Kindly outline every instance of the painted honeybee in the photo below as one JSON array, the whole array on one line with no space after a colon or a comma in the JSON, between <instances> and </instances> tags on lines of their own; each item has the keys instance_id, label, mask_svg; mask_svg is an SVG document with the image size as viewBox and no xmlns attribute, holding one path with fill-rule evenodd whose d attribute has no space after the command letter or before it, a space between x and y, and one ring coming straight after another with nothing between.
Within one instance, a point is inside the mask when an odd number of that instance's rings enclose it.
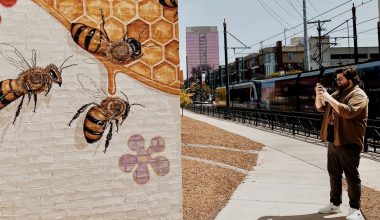
<instances>
[{"instance_id":1,"label":"painted honeybee","mask_svg":"<svg viewBox=\"0 0 380 220\"><path fill-rule=\"evenodd\" d=\"M159 3L164 6L167 7L174 8L178 7L178 0L159 0Z\"/></svg>"},{"instance_id":2,"label":"painted honeybee","mask_svg":"<svg viewBox=\"0 0 380 220\"><path fill-rule=\"evenodd\" d=\"M101 54L107 58L112 61L123 65L128 63L141 57L143 52L141 50L142 46L140 41L134 38L128 38L125 33L123 38L119 41L115 42L111 42L107 33L104 27L105 23L104 15L101 9L101 20L102 18L101 28L102 30L92 27L86 25L81 23L72 23L71 28L71 35L75 43L84 49L91 53L97 53Z\"/></svg>"},{"instance_id":3,"label":"painted honeybee","mask_svg":"<svg viewBox=\"0 0 380 220\"><path fill-rule=\"evenodd\" d=\"M178 0L159 0L159 3L165 7L173 8L177 8L178 6ZM177 10L174 16L175 18L178 14L178 11Z\"/></svg>"},{"instance_id":4,"label":"painted honeybee","mask_svg":"<svg viewBox=\"0 0 380 220\"><path fill-rule=\"evenodd\" d=\"M104 132L108 126L110 127L107 135L106 140L105 147L103 152L106 153L106 151L112 138L113 127L115 122L116 128L117 133L120 125L121 126L129 114L131 106L135 105L144 106L136 103L130 104L128 98L125 93L121 92L125 98L125 99L116 96L114 97L108 97L102 100L100 104L93 102L84 105L76 111L77 112L69 123L69 127L73 121L90 106L95 105L87 111L83 127L83 132L87 143L91 144L96 142L100 140ZM80 83L85 90L88 90L84 88L82 83ZM92 83L98 88L92 81ZM104 94L106 93L102 90Z\"/></svg>"},{"instance_id":5,"label":"painted honeybee","mask_svg":"<svg viewBox=\"0 0 380 220\"><path fill-rule=\"evenodd\" d=\"M54 64L48 64L45 68L36 66L36 51L32 49L32 64L30 65L18 50L12 45L1 43L0 54L10 63L22 71L15 79L7 79L0 82L0 110L4 108L12 102L16 100L20 97L22 97L21 101L18 106L14 119L12 123L15 124L16 118L19 116L24 100L26 93L28 96L28 103L30 102L32 94L34 101L34 113L36 109L37 97L38 93L44 93L45 97L50 92L53 82L61 86L62 82L62 70L78 64L72 64L67 66L63 66L65 63L71 56L64 60L64 61L59 68Z\"/></svg>"}]
</instances>

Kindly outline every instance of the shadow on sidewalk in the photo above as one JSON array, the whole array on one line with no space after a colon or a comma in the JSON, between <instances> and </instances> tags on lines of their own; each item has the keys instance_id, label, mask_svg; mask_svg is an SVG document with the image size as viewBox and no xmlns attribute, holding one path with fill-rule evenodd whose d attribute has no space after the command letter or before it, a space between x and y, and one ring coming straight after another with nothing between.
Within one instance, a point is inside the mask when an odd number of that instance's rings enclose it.
<instances>
[{"instance_id":1,"label":"shadow on sidewalk","mask_svg":"<svg viewBox=\"0 0 380 220\"><path fill-rule=\"evenodd\" d=\"M323 220L327 219L332 220L344 220L346 219L344 216L334 217L336 215L326 214L314 213L312 214L304 215L286 216L264 216L259 218L258 220Z\"/></svg>"}]
</instances>

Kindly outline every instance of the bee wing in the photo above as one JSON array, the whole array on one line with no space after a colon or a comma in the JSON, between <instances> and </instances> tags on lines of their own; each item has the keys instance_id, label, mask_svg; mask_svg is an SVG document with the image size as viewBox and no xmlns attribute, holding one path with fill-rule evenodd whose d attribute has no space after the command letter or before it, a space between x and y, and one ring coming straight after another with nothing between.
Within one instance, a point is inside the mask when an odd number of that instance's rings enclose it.
<instances>
[{"instance_id":1,"label":"bee wing","mask_svg":"<svg viewBox=\"0 0 380 220\"><path fill-rule=\"evenodd\" d=\"M33 48L32 53L32 58L31 59L33 68L34 67L36 67L36 61L37 57L36 52Z\"/></svg>"},{"instance_id":2,"label":"bee wing","mask_svg":"<svg viewBox=\"0 0 380 220\"><path fill-rule=\"evenodd\" d=\"M107 94L96 82L87 76L86 76L82 74L78 74L77 77L77 79L81 86L84 92L96 98L103 98L108 95Z\"/></svg>"},{"instance_id":3,"label":"bee wing","mask_svg":"<svg viewBox=\"0 0 380 220\"><path fill-rule=\"evenodd\" d=\"M19 50L15 47L9 44L5 43L0 43L0 53L2 57L10 63L10 64L23 71L29 69L33 67L28 63ZM32 60L34 59L35 61L35 50L34 53Z\"/></svg>"},{"instance_id":4,"label":"bee wing","mask_svg":"<svg viewBox=\"0 0 380 220\"><path fill-rule=\"evenodd\" d=\"M93 57L94 58L88 58L82 59L83 63L88 64L94 64L99 65L99 63L100 63L98 59Z\"/></svg>"}]
</instances>

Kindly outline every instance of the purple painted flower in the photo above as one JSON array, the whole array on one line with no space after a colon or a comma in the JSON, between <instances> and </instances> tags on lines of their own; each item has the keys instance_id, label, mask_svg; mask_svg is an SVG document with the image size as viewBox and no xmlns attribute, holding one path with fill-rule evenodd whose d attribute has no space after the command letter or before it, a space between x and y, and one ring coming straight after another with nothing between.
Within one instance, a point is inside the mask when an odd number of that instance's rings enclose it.
<instances>
[{"instance_id":1,"label":"purple painted flower","mask_svg":"<svg viewBox=\"0 0 380 220\"><path fill-rule=\"evenodd\" d=\"M167 158L162 156L152 157L151 154L160 152L164 151L165 147L165 142L163 138L159 136L152 138L150 144L149 148L145 151L145 142L144 138L140 135L134 135L129 138L128 142L128 146L131 150L136 151L136 155L126 154L120 157L119 161L119 165L121 169L125 172L131 172L137 164L137 168L134 170L133 175L134 180L139 184L145 184L149 181L150 176L148 168L149 163L153 169L158 176L163 176L169 173L169 162Z\"/></svg>"}]
</instances>

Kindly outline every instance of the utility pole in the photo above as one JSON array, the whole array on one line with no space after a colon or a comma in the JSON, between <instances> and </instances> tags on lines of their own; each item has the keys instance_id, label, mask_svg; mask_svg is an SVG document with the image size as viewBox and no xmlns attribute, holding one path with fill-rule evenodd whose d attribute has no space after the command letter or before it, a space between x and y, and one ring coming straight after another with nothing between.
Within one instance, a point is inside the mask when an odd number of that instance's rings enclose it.
<instances>
[{"instance_id":1,"label":"utility pole","mask_svg":"<svg viewBox=\"0 0 380 220\"><path fill-rule=\"evenodd\" d=\"M318 31L318 45L317 43L318 49L318 59L320 63L323 63L322 58L322 37L321 33L322 31L322 27L323 23L332 21L330 20L320 20L316 21L308 22L308 24L310 24L317 23L318 25L317 29Z\"/></svg>"},{"instance_id":2,"label":"utility pole","mask_svg":"<svg viewBox=\"0 0 380 220\"><path fill-rule=\"evenodd\" d=\"M229 112L230 106L230 102L229 85L229 81L228 64L228 58L227 35L227 30L226 25L227 27L226 21L224 18L223 28L224 26L224 46L225 60L225 64L226 82L226 101L228 112Z\"/></svg>"},{"instance_id":3,"label":"utility pole","mask_svg":"<svg viewBox=\"0 0 380 220\"><path fill-rule=\"evenodd\" d=\"M379 20L377 24L378 34L378 41L379 55L379 59L380 57L380 17ZM380 15L380 0L378 0L378 15Z\"/></svg>"},{"instance_id":4,"label":"utility pole","mask_svg":"<svg viewBox=\"0 0 380 220\"><path fill-rule=\"evenodd\" d=\"M308 39L307 28L307 23L306 6L306 0L303 0L303 13L304 31L304 46L305 50L304 55L304 69L305 71L309 71L310 69L310 51Z\"/></svg>"},{"instance_id":5,"label":"utility pole","mask_svg":"<svg viewBox=\"0 0 380 220\"><path fill-rule=\"evenodd\" d=\"M188 60L188 56L186 56L186 83L185 88L189 88L190 87L189 80L189 75Z\"/></svg>"},{"instance_id":6,"label":"utility pole","mask_svg":"<svg viewBox=\"0 0 380 220\"><path fill-rule=\"evenodd\" d=\"M357 35L356 22L356 8L353 2L352 12L353 18L352 16L353 22L353 30L354 46L354 56L355 64L358 63L358 50L357 37L358 39Z\"/></svg>"}]
</instances>

